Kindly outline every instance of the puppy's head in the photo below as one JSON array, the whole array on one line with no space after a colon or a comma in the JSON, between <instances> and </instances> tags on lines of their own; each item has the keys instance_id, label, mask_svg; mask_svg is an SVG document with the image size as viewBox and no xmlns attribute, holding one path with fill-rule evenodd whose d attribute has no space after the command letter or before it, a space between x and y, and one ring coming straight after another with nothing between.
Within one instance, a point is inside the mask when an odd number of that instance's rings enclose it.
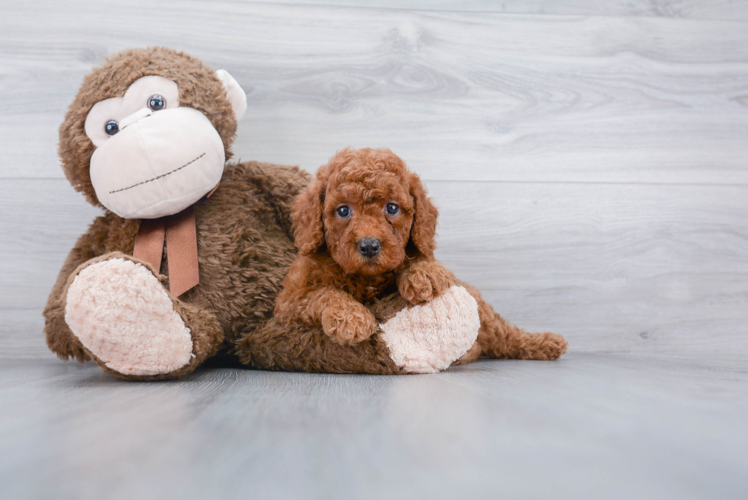
<instances>
[{"instance_id":1,"label":"puppy's head","mask_svg":"<svg viewBox=\"0 0 748 500\"><path fill-rule=\"evenodd\" d=\"M319 169L315 180L298 198L293 211L296 245L303 256L327 250L347 274L376 275L398 268L406 258L422 254L431 258L435 248L434 238L438 213L427 196L426 190L417 175L409 172L403 161L388 149L355 149L347 148L334 155L328 163Z\"/></svg>"}]
</instances>

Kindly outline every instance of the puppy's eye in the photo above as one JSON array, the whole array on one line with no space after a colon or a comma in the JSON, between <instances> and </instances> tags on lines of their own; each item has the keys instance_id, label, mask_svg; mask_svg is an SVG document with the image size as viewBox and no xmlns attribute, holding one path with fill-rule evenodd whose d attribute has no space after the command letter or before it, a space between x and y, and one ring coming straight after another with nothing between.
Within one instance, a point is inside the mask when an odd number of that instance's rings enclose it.
<instances>
[{"instance_id":1,"label":"puppy's eye","mask_svg":"<svg viewBox=\"0 0 748 500\"><path fill-rule=\"evenodd\" d=\"M156 94L151 96L148 100L147 106L153 111L157 111L162 110L166 108L166 100L160 94Z\"/></svg>"},{"instance_id":2,"label":"puppy's eye","mask_svg":"<svg viewBox=\"0 0 748 500\"><path fill-rule=\"evenodd\" d=\"M342 205L336 209L336 215L342 219L344 219L350 217L351 213L350 207L346 205Z\"/></svg>"},{"instance_id":3,"label":"puppy's eye","mask_svg":"<svg viewBox=\"0 0 748 500\"><path fill-rule=\"evenodd\" d=\"M400 210L400 208L397 204L393 203L388 203L386 206L386 211L388 215L394 216L398 214Z\"/></svg>"}]
</instances>

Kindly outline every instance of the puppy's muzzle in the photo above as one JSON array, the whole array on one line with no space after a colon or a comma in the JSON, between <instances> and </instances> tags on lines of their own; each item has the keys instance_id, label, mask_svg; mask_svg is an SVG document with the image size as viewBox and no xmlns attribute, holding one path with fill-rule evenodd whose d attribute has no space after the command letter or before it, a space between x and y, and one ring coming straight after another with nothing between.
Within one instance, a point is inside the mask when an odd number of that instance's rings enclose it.
<instances>
[{"instance_id":1,"label":"puppy's muzzle","mask_svg":"<svg viewBox=\"0 0 748 500\"><path fill-rule=\"evenodd\" d=\"M357 241L357 246L359 253L365 257L369 258L373 258L380 252L381 248L381 244L380 240L372 238L363 238Z\"/></svg>"}]
</instances>

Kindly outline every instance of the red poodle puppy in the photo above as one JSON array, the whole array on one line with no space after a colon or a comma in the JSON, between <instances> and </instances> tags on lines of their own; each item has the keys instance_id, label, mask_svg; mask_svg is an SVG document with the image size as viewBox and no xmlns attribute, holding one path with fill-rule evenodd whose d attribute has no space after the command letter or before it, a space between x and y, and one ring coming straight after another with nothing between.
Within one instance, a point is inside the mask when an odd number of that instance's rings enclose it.
<instances>
[{"instance_id":1,"label":"red poodle puppy","mask_svg":"<svg viewBox=\"0 0 748 500\"><path fill-rule=\"evenodd\" d=\"M318 171L317 180L297 200L293 212L296 244L300 252L284 282L284 288L276 302L275 317L281 319L300 319L321 325L325 333L338 343L353 344L370 337L378 328L373 314L362 304L382 297L397 287L403 297L413 303L425 302L442 293L453 284L452 274L434 259L434 237L438 212L426 196L426 192L418 177L408 171L403 162L391 152L369 149L355 150L347 149L340 152Z\"/></svg>"},{"instance_id":2,"label":"red poodle puppy","mask_svg":"<svg viewBox=\"0 0 748 500\"><path fill-rule=\"evenodd\" d=\"M478 291L459 281L434 258L437 210L432 204L418 176L410 172L402 160L390 150L366 149L346 149L338 153L317 172L316 180L299 196L293 210L296 243L299 253L284 281L283 289L276 301L275 320L286 322L300 322L319 326L332 342L352 346L368 339L378 330L378 322L371 310L371 304L397 293L412 305L421 304L441 296L454 285L464 286L477 303L480 325L476 342L456 363L470 362L483 355L488 357L550 360L558 358L568 347L563 337L552 333L530 334L507 323L481 298Z\"/></svg>"}]
</instances>

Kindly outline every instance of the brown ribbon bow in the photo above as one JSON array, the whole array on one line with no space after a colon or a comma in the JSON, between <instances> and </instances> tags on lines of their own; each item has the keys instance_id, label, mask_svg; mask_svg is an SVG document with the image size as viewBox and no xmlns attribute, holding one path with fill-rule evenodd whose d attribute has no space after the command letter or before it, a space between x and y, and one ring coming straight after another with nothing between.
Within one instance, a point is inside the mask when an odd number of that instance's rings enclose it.
<instances>
[{"instance_id":1,"label":"brown ribbon bow","mask_svg":"<svg viewBox=\"0 0 748 500\"><path fill-rule=\"evenodd\" d=\"M196 220L193 205L177 214L156 219L143 219L136 237L133 256L152 265L155 270L160 273L164 245L166 241L167 258L169 278L169 288L173 296L178 297L199 284ZM218 185L205 196L209 198L217 190Z\"/></svg>"},{"instance_id":2,"label":"brown ribbon bow","mask_svg":"<svg viewBox=\"0 0 748 500\"><path fill-rule=\"evenodd\" d=\"M160 272L164 244L166 240L166 245L170 292L177 297L199 284L199 276L196 231L194 208L190 207L179 213L171 216L155 219L143 219L135 241L133 256L152 265L156 271Z\"/></svg>"}]
</instances>

